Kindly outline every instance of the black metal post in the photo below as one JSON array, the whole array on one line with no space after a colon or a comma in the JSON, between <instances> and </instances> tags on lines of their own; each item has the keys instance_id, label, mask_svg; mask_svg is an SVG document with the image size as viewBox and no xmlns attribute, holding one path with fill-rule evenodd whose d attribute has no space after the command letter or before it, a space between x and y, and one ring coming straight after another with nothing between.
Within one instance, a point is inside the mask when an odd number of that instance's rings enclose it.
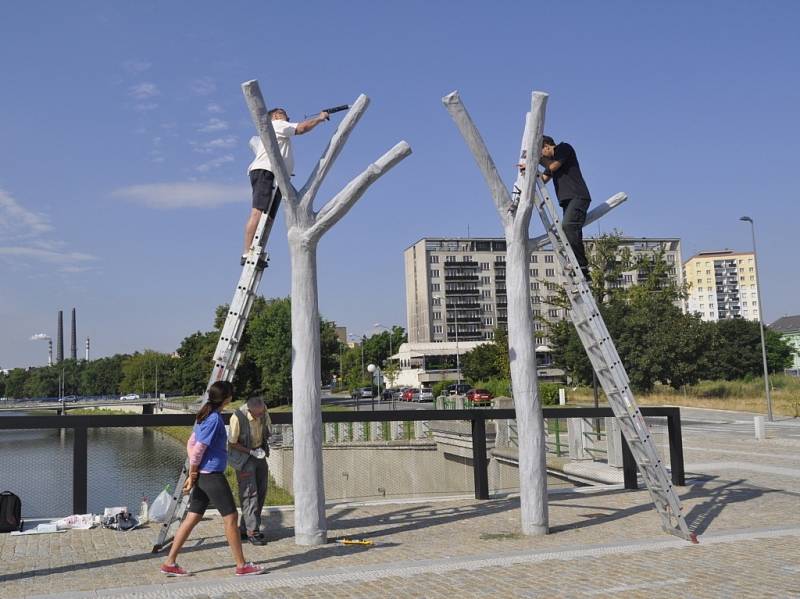
<instances>
[{"instance_id":1,"label":"black metal post","mask_svg":"<svg viewBox=\"0 0 800 599\"><path fill-rule=\"evenodd\" d=\"M623 473L624 481L624 488L630 490L634 490L638 489L638 467L628 445L627 441L623 435L622 438Z\"/></svg>"},{"instance_id":2,"label":"black metal post","mask_svg":"<svg viewBox=\"0 0 800 599\"><path fill-rule=\"evenodd\" d=\"M485 420L480 417L473 417L471 421L472 427L472 443L475 499L489 499L488 480L488 464L486 454L486 435Z\"/></svg>"},{"instance_id":3,"label":"black metal post","mask_svg":"<svg viewBox=\"0 0 800 599\"><path fill-rule=\"evenodd\" d=\"M679 486L685 486L685 469L683 451L681 421L679 408L675 408L673 413L667 416L667 424L669 444L671 472L672 480L673 484Z\"/></svg>"},{"instance_id":4,"label":"black metal post","mask_svg":"<svg viewBox=\"0 0 800 599\"><path fill-rule=\"evenodd\" d=\"M73 505L73 514L84 514L88 512L87 502L88 492L88 436L86 427L75 427L73 439L73 481L72 485Z\"/></svg>"}]
</instances>

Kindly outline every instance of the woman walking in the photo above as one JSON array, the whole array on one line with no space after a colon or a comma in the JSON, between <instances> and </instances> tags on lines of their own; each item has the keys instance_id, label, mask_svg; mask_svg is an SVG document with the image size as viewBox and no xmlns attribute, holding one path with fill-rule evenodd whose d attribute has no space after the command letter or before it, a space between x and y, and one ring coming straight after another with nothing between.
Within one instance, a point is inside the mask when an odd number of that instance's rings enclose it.
<instances>
[{"instance_id":1,"label":"woman walking","mask_svg":"<svg viewBox=\"0 0 800 599\"><path fill-rule=\"evenodd\" d=\"M189 576L189 572L178 565L176 561L179 552L193 529L200 521L210 502L216 507L223 519L226 537L236 564L235 575L240 576L261 574L266 570L250 562L245 562L238 525L238 514L230 487L224 475L227 462L227 436L224 422L220 412L232 400L233 385L226 381L219 381L212 384L208 392L208 400L198 411L193 432L187 445L190 465L190 471L184 486L184 493L191 491L187 514L176 533L168 556L160 571L168 576Z\"/></svg>"}]
</instances>

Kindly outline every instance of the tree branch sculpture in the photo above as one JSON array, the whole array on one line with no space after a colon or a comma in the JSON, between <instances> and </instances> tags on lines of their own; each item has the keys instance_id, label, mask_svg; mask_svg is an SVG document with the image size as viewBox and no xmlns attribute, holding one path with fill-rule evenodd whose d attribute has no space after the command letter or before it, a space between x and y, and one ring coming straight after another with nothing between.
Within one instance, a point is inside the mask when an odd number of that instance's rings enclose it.
<instances>
[{"instance_id":1,"label":"tree branch sculpture","mask_svg":"<svg viewBox=\"0 0 800 599\"><path fill-rule=\"evenodd\" d=\"M443 98L443 102L469 147L488 185L504 230L506 242L506 266L507 286L509 358L518 432L522 532L528 535L542 535L548 532L548 516L545 447L546 438L538 390L534 339L533 316L530 303L528 232L532 213L536 168L539 162L547 93L533 92L531 100L531 111L527 114L521 149L525 152L526 169L517 179L514 189L520 192L514 198L502 181L486 146L456 91Z\"/></svg>"},{"instance_id":2,"label":"tree branch sculpture","mask_svg":"<svg viewBox=\"0 0 800 599\"><path fill-rule=\"evenodd\" d=\"M293 419L294 437L293 489L295 500L295 542L300 545L318 545L327 542L322 461L322 442L319 316L316 255L318 243L322 236L351 209L373 183L412 152L406 141L401 141L351 181L315 214L313 206L317 192L353 129L367 108L369 101L365 95L359 96L337 129L305 185L297 192L291 184L287 170L279 151L275 134L257 81L247 81L242 87L252 117L274 170L276 181L282 192L291 260Z\"/></svg>"}]
</instances>

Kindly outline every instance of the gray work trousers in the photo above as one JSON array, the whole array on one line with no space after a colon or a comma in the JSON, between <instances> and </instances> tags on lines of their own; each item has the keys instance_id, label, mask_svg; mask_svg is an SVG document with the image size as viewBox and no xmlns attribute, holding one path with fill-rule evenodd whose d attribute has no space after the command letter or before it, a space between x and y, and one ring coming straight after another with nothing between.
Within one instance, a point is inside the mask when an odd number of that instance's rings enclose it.
<instances>
[{"instance_id":1,"label":"gray work trousers","mask_svg":"<svg viewBox=\"0 0 800 599\"><path fill-rule=\"evenodd\" d=\"M242 533L248 532L259 532L261 527L261 516L266 496L268 476L268 468L265 459L256 459L251 456L244 465L242 469L236 472L241 510L240 529Z\"/></svg>"}]
</instances>

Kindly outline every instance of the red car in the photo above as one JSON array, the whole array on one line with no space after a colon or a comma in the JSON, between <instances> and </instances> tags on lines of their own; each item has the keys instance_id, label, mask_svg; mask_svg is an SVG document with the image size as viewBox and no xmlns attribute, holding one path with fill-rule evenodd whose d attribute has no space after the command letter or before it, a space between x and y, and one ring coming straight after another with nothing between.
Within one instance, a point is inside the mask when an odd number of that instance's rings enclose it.
<instances>
[{"instance_id":1,"label":"red car","mask_svg":"<svg viewBox=\"0 0 800 599\"><path fill-rule=\"evenodd\" d=\"M410 402L417 401L419 397L419 389L413 388L408 388L403 391L401 396L401 400Z\"/></svg>"},{"instance_id":2,"label":"red car","mask_svg":"<svg viewBox=\"0 0 800 599\"><path fill-rule=\"evenodd\" d=\"M487 389L478 389L472 388L466 394L466 401L473 405L490 405L493 398L493 396Z\"/></svg>"}]
</instances>

